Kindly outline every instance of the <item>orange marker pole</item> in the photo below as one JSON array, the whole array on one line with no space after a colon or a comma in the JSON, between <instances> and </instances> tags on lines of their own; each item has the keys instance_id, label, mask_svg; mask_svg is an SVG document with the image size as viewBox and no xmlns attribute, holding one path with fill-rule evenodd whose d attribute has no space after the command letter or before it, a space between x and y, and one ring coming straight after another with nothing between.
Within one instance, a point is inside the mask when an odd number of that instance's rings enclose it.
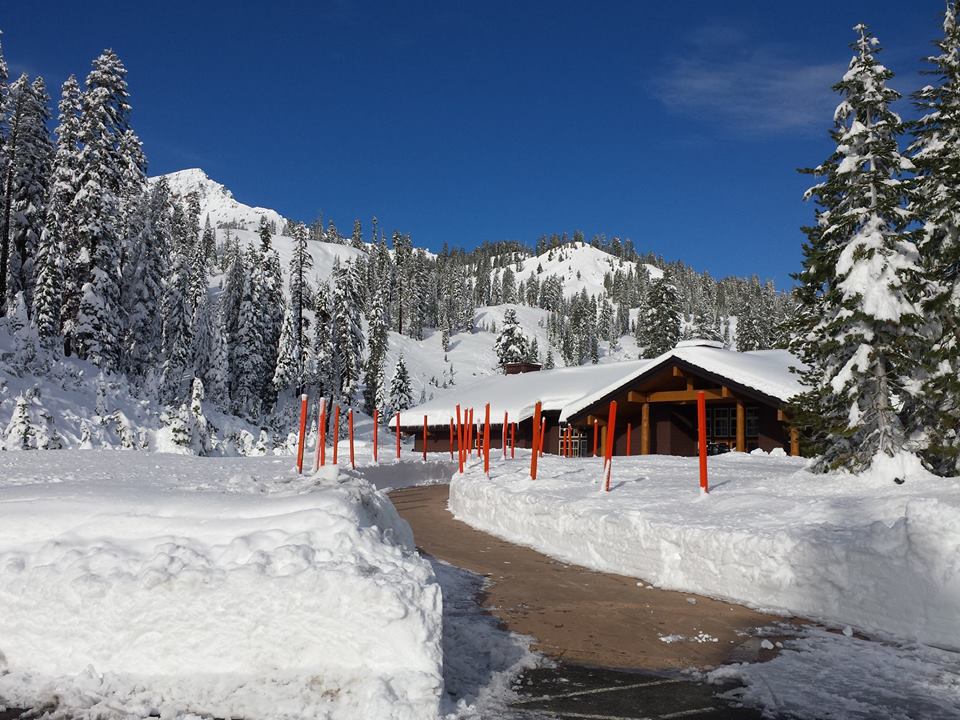
<instances>
[{"instance_id":1,"label":"orange marker pole","mask_svg":"<svg viewBox=\"0 0 960 720\"><path fill-rule=\"evenodd\" d=\"M703 492L709 493L707 465L706 415L705 393L702 391L698 391L697 397L698 431L700 486Z\"/></svg>"},{"instance_id":2,"label":"orange marker pole","mask_svg":"<svg viewBox=\"0 0 960 720\"><path fill-rule=\"evenodd\" d=\"M594 424L593 447L593 456L598 456L598 443L599 431L598 420L595 419Z\"/></svg>"},{"instance_id":3,"label":"orange marker pole","mask_svg":"<svg viewBox=\"0 0 960 720\"><path fill-rule=\"evenodd\" d=\"M516 426L515 422L511 424L510 434L511 433L510 439L511 451L511 459L515 459L515 444Z\"/></svg>"},{"instance_id":4,"label":"orange marker pole","mask_svg":"<svg viewBox=\"0 0 960 720\"><path fill-rule=\"evenodd\" d=\"M354 437L354 413L352 408L350 408L348 415L349 452L351 467L355 468Z\"/></svg>"},{"instance_id":5,"label":"orange marker pole","mask_svg":"<svg viewBox=\"0 0 960 720\"><path fill-rule=\"evenodd\" d=\"M536 480L537 472L537 462L539 453L538 442L541 436L540 430L541 424L541 402L537 401L535 408L534 417L532 422L531 465L530 470L531 480Z\"/></svg>"},{"instance_id":6,"label":"orange marker pole","mask_svg":"<svg viewBox=\"0 0 960 720\"><path fill-rule=\"evenodd\" d=\"M315 472L321 467L325 465L325 451L326 429L326 399L321 397L319 401L320 407L318 418L317 445L315 463Z\"/></svg>"},{"instance_id":7,"label":"orange marker pole","mask_svg":"<svg viewBox=\"0 0 960 720\"><path fill-rule=\"evenodd\" d=\"M629 456L631 455L631 442L632 426L629 422L627 425L626 444L626 455Z\"/></svg>"},{"instance_id":8,"label":"orange marker pole","mask_svg":"<svg viewBox=\"0 0 960 720\"><path fill-rule=\"evenodd\" d=\"M379 412L375 407L373 415L373 459L376 464L378 458L378 434Z\"/></svg>"},{"instance_id":9,"label":"orange marker pole","mask_svg":"<svg viewBox=\"0 0 960 720\"><path fill-rule=\"evenodd\" d=\"M300 417L298 439L297 463L298 473L302 475L303 465L304 447L306 426L307 414L307 406L308 402L306 394L301 394L301 401Z\"/></svg>"},{"instance_id":10,"label":"orange marker pole","mask_svg":"<svg viewBox=\"0 0 960 720\"><path fill-rule=\"evenodd\" d=\"M338 464L339 427L340 415L340 408L338 404L335 408L334 421L334 432L333 455L333 459L332 461L334 465Z\"/></svg>"},{"instance_id":11,"label":"orange marker pole","mask_svg":"<svg viewBox=\"0 0 960 720\"><path fill-rule=\"evenodd\" d=\"M400 412L396 412L396 458L399 462L401 453L401 442L400 419Z\"/></svg>"},{"instance_id":12,"label":"orange marker pole","mask_svg":"<svg viewBox=\"0 0 960 720\"><path fill-rule=\"evenodd\" d=\"M503 458L506 459L507 453L507 446L508 424L508 412L504 412L504 419L502 427L502 450Z\"/></svg>"},{"instance_id":13,"label":"orange marker pole","mask_svg":"<svg viewBox=\"0 0 960 720\"><path fill-rule=\"evenodd\" d=\"M423 427L423 461L425 462L427 459L427 451L428 429L428 416L424 414Z\"/></svg>"},{"instance_id":14,"label":"orange marker pole","mask_svg":"<svg viewBox=\"0 0 960 720\"><path fill-rule=\"evenodd\" d=\"M484 471L489 477L490 434L490 404L487 402L485 409L484 449Z\"/></svg>"},{"instance_id":15,"label":"orange marker pole","mask_svg":"<svg viewBox=\"0 0 960 720\"><path fill-rule=\"evenodd\" d=\"M610 404L609 414L608 418L605 459L606 472L605 485L605 491L610 492L610 483L612 471L612 458L614 445L615 425L617 405L616 401L612 401Z\"/></svg>"},{"instance_id":16,"label":"orange marker pole","mask_svg":"<svg viewBox=\"0 0 960 720\"><path fill-rule=\"evenodd\" d=\"M462 422L461 408L458 403L456 407L457 431L457 441L458 459L459 471L461 475L464 469L463 440L464 428Z\"/></svg>"},{"instance_id":17,"label":"orange marker pole","mask_svg":"<svg viewBox=\"0 0 960 720\"><path fill-rule=\"evenodd\" d=\"M472 455L473 449L474 427L474 411L471 407L468 412L467 441L466 446L468 457Z\"/></svg>"},{"instance_id":18,"label":"orange marker pole","mask_svg":"<svg viewBox=\"0 0 960 720\"><path fill-rule=\"evenodd\" d=\"M451 418L449 425L449 443L450 459L453 460L454 440L454 434L453 419Z\"/></svg>"}]
</instances>

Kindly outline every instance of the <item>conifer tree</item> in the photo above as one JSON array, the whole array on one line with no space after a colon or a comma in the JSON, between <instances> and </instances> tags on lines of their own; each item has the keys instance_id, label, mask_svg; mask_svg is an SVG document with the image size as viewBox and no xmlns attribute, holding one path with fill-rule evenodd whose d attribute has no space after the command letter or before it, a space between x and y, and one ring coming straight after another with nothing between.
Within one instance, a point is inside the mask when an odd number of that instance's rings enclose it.
<instances>
[{"instance_id":1,"label":"conifer tree","mask_svg":"<svg viewBox=\"0 0 960 720\"><path fill-rule=\"evenodd\" d=\"M644 342L641 352L641 357L653 357L658 356L674 348L680 338L681 322L676 288L668 278L665 276L649 282L644 317L638 317L637 323L643 326L642 334Z\"/></svg>"},{"instance_id":2,"label":"conifer tree","mask_svg":"<svg viewBox=\"0 0 960 720\"><path fill-rule=\"evenodd\" d=\"M938 53L927 58L930 68L927 72L938 80L914 94L913 100L922 117L912 127L915 138L911 151L917 174L911 200L911 209L921 224L916 239L921 259L922 277L918 291L926 297L923 306L926 318L924 333L930 341L920 346L917 360L928 373L922 390L919 423L930 438L923 458L934 471L948 475L960 472L960 321L960 27L957 4L952 1L947 3L943 26L943 38L936 42Z\"/></svg>"},{"instance_id":3,"label":"conifer tree","mask_svg":"<svg viewBox=\"0 0 960 720\"><path fill-rule=\"evenodd\" d=\"M80 91L75 77L71 75L62 86L59 107L59 124L56 130L57 142L51 173L51 181L46 215L38 249L36 286L33 312L39 335L44 342L49 342L59 335L63 319L75 318L79 297L79 289L74 271L77 249L70 236L75 225L71 216L72 204L78 191L78 161L80 130Z\"/></svg>"},{"instance_id":4,"label":"conifer tree","mask_svg":"<svg viewBox=\"0 0 960 720\"><path fill-rule=\"evenodd\" d=\"M396 413L409 408L413 402L413 398L409 374L401 354L396 364L390 386L389 398L390 412Z\"/></svg>"},{"instance_id":5,"label":"conifer tree","mask_svg":"<svg viewBox=\"0 0 960 720\"><path fill-rule=\"evenodd\" d=\"M807 369L800 377L809 390L795 403L797 418L821 455L816 466L822 472L834 468L863 471L879 453L892 456L906 449L906 416L911 410L910 392L915 380L915 364L910 356L923 342L917 333L919 315L907 289L919 271L917 251L904 229L909 216L904 207L904 186L899 174L913 165L897 149L902 122L889 105L900 96L886 85L893 74L876 60L879 44L864 25L858 25L849 70L834 88L842 96L831 135L837 146L833 154L811 173L824 179L807 192L818 202L817 226L808 228L799 296L804 307L795 346Z\"/></svg>"},{"instance_id":6,"label":"conifer tree","mask_svg":"<svg viewBox=\"0 0 960 720\"><path fill-rule=\"evenodd\" d=\"M384 362L388 344L388 330L382 290L378 289L373 292L368 319L368 339L369 351L365 365L364 380L364 406L366 413L372 415L374 409L380 409L384 407L385 396Z\"/></svg>"},{"instance_id":7,"label":"conifer tree","mask_svg":"<svg viewBox=\"0 0 960 720\"><path fill-rule=\"evenodd\" d=\"M494 349L501 365L524 362L528 356L529 352L527 339L523 333L515 309L507 308L504 313L504 318L502 328L495 342Z\"/></svg>"},{"instance_id":8,"label":"conifer tree","mask_svg":"<svg viewBox=\"0 0 960 720\"><path fill-rule=\"evenodd\" d=\"M293 327L293 335L299 347L304 348L308 347L307 336L308 330L305 319L305 312L310 292L307 275L313 267L313 259L307 247L307 239L308 235L306 226L298 222L293 229L294 246L289 269L289 282L290 304Z\"/></svg>"}]
</instances>

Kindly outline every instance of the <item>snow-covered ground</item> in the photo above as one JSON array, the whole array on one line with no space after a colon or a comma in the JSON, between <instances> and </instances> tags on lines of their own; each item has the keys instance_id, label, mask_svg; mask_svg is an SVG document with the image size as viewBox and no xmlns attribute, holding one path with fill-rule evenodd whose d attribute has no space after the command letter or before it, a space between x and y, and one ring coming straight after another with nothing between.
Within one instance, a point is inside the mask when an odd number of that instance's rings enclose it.
<instances>
[{"instance_id":1,"label":"snow-covered ground","mask_svg":"<svg viewBox=\"0 0 960 720\"><path fill-rule=\"evenodd\" d=\"M528 453L514 461L494 461L489 479L475 463L465 475L453 477L449 507L458 518L503 538L588 567L639 577L661 587L705 594L784 614L797 614L835 624L848 625L871 634L960 651L960 480L929 476L917 466L892 464L860 477L806 473L803 459L755 454L732 453L710 459L711 493L699 493L697 458L653 456L614 459L612 492L599 492L600 460L543 457L536 482L528 478ZM902 486L892 481L894 477L907 478Z\"/></svg>"},{"instance_id":2,"label":"snow-covered ground","mask_svg":"<svg viewBox=\"0 0 960 720\"><path fill-rule=\"evenodd\" d=\"M403 462L395 462L392 446L373 465L368 442L356 444L357 470L351 470L345 441L338 467L297 476L290 456L210 458L104 450L8 453L0 470L0 706L42 709L71 720L159 716L196 720L213 717L470 719L498 716L514 694L510 684L518 673L540 661L529 649L530 640L505 631L475 604L484 579L416 554L410 530L380 489L447 481L455 466L443 456L431 456L426 464L405 449Z\"/></svg>"},{"instance_id":3,"label":"snow-covered ground","mask_svg":"<svg viewBox=\"0 0 960 720\"><path fill-rule=\"evenodd\" d=\"M0 475L0 703L16 707L59 706L69 717L188 716L299 718L428 718L437 715L443 687L442 662L441 589L429 564L417 555L410 530L386 497L356 473L328 468L318 476L296 476L289 458L202 458L110 451L6 454Z\"/></svg>"}]
</instances>

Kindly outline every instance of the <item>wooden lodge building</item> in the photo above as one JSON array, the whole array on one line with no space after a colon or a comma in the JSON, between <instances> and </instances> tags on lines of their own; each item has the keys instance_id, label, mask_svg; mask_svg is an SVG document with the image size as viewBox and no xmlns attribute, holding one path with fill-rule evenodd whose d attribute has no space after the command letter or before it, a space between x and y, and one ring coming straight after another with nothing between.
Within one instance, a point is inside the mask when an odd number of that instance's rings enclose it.
<instances>
[{"instance_id":1,"label":"wooden lodge building","mask_svg":"<svg viewBox=\"0 0 960 720\"><path fill-rule=\"evenodd\" d=\"M486 403L491 405L491 445L499 448L505 413L509 424L516 423L516 446L531 448L534 407L540 400L545 423L544 452L559 453L566 428L571 425L574 455L590 455L593 451L593 427L597 424L603 448L610 401L617 401L614 447L615 455L638 454L697 455L696 392L705 391L707 410L707 437L713 451L728 449L744 452L781 448L790 454L799 454L799 441L783 410L788 400L802 390L795 375L788 369L799 361L783 349L738 353L712 341L688 341L654 359L546 370L535 369L484 378L469 386L445 391L430 401L400 413L401 431L415 436L415 449L422 452L424 420L426 415L428 452L450 452L450 421L456 422L456 406L459 402L463 416L472 407L474 423L482 428ZM396 416L389 424L395 428Z\"/></svg>"}]
</instances>

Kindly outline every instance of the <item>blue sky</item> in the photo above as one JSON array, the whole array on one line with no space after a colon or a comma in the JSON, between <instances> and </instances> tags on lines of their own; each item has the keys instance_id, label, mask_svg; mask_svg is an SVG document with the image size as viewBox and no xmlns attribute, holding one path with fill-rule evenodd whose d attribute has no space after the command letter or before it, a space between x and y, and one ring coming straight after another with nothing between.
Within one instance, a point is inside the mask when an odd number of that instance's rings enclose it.
<instances>
[{"instance_id":1,"label":"blue sky","mask_svg":"<svg viewBox=\"0 0 960 720\"><path fill-rule=\"evenodd\" d=\"M244 202L273 207L288 216L309 220L322 213L346 232L355 218L379 217L383 229L410 232L417 244L472 246L484 240L515 239L532 243L540 234L575 230L633 238L635 245L718 275L755 273L784 285L800 260L801 224L811 222L813 209L800 198L809 181L794 169L819 163L832 149L826 134L836 101L829 89L847 66L853 24L867 21L885 46L883 61L899 74L892 85L905 94L918 87L920 60L939 33L943 4L937 0L909 2L562 2L216 2L171 0L163 3L64 2L6 3L0 14L5 54L13 72L41 73L55 92L69 72L85 76L91 59L105 46L115 49L128 67L136 129L143 139L152 174L200 166Z\"/></svg>"}]
</instances>

